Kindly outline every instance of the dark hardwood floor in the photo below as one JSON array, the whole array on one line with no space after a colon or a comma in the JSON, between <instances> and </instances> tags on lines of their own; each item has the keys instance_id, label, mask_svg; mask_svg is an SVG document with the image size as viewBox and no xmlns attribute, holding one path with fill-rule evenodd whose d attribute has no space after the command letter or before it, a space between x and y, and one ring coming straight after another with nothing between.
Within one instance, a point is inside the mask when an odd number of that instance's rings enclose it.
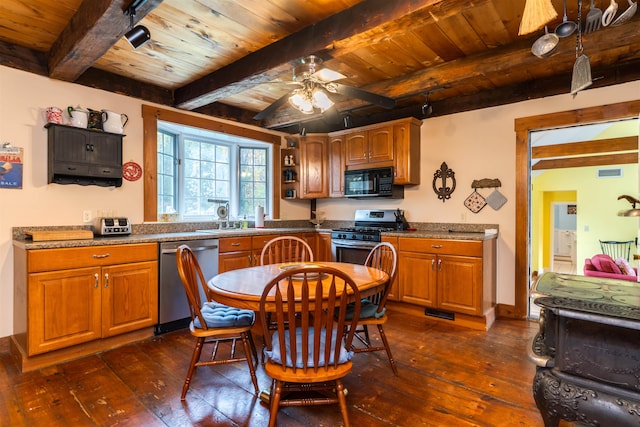
<instances>
[{"instance_id":1,"label":"dark hardwood floor","mask_svg":"<svg viewBox=\"0 0 640 427\"><path fill-rule=\"evenodd\" d=\"M268 410L254 394L249 374L245 364L200 368L196 371L186 402L180 402L180 392L195 340L185 331L178 331L106 352L37 371L21 374L5 347L0 346L0 426L263 426L268 424ZM488 332L476 331L422 317L391 311L386 329L401 375L394 377L383 352L355 354L353 371L345 380L351 425L357 426L542 426L542 420L535 406L531 390L535 366L527 359L526 346L538 328L535 322L498 320ZM282 426L342 426L338 405L310 408L289 408L279 411L278 422ZM261 388L268 388L270 381L259 366L258 377ZM256 334L256 341L259 348L263 339Z\"/></svg>"}]
</instances>

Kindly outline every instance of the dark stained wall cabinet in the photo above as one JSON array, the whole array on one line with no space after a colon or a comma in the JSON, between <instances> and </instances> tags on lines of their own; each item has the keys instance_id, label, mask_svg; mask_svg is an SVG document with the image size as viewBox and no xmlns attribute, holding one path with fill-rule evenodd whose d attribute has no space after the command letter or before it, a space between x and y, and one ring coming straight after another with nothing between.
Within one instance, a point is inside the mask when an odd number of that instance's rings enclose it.
<instances>
[{"instance_id":1,"label":"dark stained wall cabinet","mask_svg":"<svg viewBox=\"0 0 640 427\"><path fill-rule=\"evenodd\" d=\"M124 135L49 123L45 126L48 131L48 183L108 186L120 187L122 183L122 141Z\"/></svg>"}]
</instances>

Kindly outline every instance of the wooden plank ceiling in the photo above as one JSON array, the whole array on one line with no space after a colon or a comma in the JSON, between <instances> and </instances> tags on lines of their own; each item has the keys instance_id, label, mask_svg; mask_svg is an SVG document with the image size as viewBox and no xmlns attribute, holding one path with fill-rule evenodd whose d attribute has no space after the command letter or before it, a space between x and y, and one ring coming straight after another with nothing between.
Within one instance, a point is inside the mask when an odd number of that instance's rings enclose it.
<instances>
[{"instance_id":1,"label":"wooden plank ceiling","mask_svg":"<svg viewBox=\"0 0 640 427\"><path fill-rule=\"evenodd\" d=\"M130 27L129 17L124 13L132 0L3 0L0 9L0 64L62 80L74 82L180 108L290 132L336 130L344 127L343 117L349 113L353 126L408 116L424 118L428 109L421 109L428 95L435 116L569 92L576 55L576 35L561 39L556 53L543 60L531 54L531 46L544 30L524 36L517 36L525 0L234 0L146 0L138 10L133 21L150 29L152 41L136 50L122 37ZM301 114L286 104L259 123L252 116L292 90L292 68L302 57L312 54L324 59L323 66L347 76L338 82L391 97L397 104L391 111L353 98L332 94L338 114ZM640 77L640 17L634 16L628 23L583 35L585 53L589 56L594 82L592 88L636 80ZM566 0L569 20L578 21L578 0ZM548 24L552 31L562 20L563 0L552 0L559 16ZM589 11L590 1L583 0L582 22ZM595 0L596 6L604 10L610 0ZM627 8L626 2L621 1L619 14Z\"/></svg>"}]
</instances>

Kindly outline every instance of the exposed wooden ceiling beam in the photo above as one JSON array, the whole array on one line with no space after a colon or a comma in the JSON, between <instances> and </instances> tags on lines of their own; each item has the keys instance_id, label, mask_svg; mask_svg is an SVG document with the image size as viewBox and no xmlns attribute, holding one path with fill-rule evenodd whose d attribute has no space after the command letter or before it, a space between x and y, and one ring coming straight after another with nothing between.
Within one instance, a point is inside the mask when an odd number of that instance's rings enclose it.
<instances>
[{"instance_id":1,"label":"exposed wooden ceiling beam","mask_svg":"<svg viewBox=\"0 0 640 427\"><path fill-rule=\"evenodd\" d=\"M416 72L363 87L364 89L398 99L422 93L441 87L444 81L448 87L455 87L497 72L513 72L513 64L518 64L524 78L530 77L526 69L538 67L540 59L531 54L531 40L523 40L509 46L487 50L481 53L420 70ZM563 38L557 53L544 61L553 61L553 68L549 70L550 77L539 77L533 80L523 81L519 98L514 94L512 102L534 98L540 93L532 87L539 86L538 81L546 81L546 85L552 87L562 83L561 87L539 96L546 96L569 92L572 69L575 62L575 43ZM606 46L614 47L619 44L635 44L640 52L640 46L634 26L620 26L591 34L589 42L600 45L606 52ZM632 68L627 67L623 69L614 64L606 67L592 65L592 74L595 78L604 75L604 79L595 80L592 87L599 87L631 80L637 80L640 73ZM264 121L264 126L270 128L279 128L301 121L301 115L291 109L282 108ZM338 111L348 111L362 107L365 103L355 98L335 104ZM557 74L557 69L566 69L567 81ZM597 64L598 57L593 56L591 64ZM629 78L622 76L620 71L631 74ZM472 99L476 95L457 98ZM306 116L304 120L313 120L313 116Z\"/></svg>"},{"instance_id":2,"label":"exposed wooden ceiling beam","mask_svg":"<svg viewBox=\"0 0 640 427\"><path fill-rule=\"evenodd\" d=\"M593 166L601 166L621 164L638 164L638 153L626 153L624 154L618 154L597 156L577 157L548 160L542 160L536 163L532 166L532 170L541 170Z\"/></svg>"},{"instance_id":3,"label":"exposed wooden ceiling beam","mask_svg":"<svg viewBox=\"0 0 640 427\"><path fill-rule=\"evenodd\" d=\"M130 28L130 17L123 13L130 4L132 0L119 0L103 1L85 0L52 46L48 54L49 77L67 81L74 81L88 69L116 43ZM149 0L138 9L134 18L134 23L136 23L163 1L161 0Z\"/></svg>"},{"instance_id":4,"label":"exposed wooden ceiling beam","mask_svg":"<svg viewBox=\"0 0 640 427\"><path fill-rule=\"evenodd\" d=\"M444 3L444 0L367 0L267 46L227 66L177 90L175 94L177 107L191 110L206 105L260 83L270 82L282 72L282 67L290 67L290 62L322 50L329 46L336 40L341 40L383 24L388 21L399 18L440 3ZM463 0L455 0L462 4Z\"/></svg>"},{"instance_id":5,"label":"exposed wooden ceiling beam","mask_svg":"<svg viewBox=\"0 0 640 427\"><path fill-rule=\"evenodd\" d=\"M0 41L0 65L4 65L13 68L43 76L48 75L46 56L44 53L35 51L24 47Z\"/></svg>"},{"instance_id":6,"label":"exposed wooden ceiling beam","mask_svg":"<svg viewBox=\"0 0 640 427\"><path fill-rule=\"evenodd\" d=\"M628 137L621 137L580 142L574 142L562 144L557 144L544 146L532 147L531 159L565 157L604 153L610 153L624 151L638 151L638 136L630 136Z\"/></svg>"}]
</instances>

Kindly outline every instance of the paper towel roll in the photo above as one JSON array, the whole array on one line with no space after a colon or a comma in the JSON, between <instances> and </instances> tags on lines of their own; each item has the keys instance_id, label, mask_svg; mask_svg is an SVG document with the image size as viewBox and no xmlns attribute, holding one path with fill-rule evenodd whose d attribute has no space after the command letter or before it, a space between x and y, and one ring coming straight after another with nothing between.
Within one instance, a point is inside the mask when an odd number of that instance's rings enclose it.
<instances>
[{"instance_id":1,"label":"paper towel roll","mask_svg":"<svg viewBox=\"0 0 640 427\"><path fill-rule=\"evenodd\" d=\"M258 228L264 228L264 207L262 206L257 206L255 210L255 227Z\"/></svg>"}]
</instances>

